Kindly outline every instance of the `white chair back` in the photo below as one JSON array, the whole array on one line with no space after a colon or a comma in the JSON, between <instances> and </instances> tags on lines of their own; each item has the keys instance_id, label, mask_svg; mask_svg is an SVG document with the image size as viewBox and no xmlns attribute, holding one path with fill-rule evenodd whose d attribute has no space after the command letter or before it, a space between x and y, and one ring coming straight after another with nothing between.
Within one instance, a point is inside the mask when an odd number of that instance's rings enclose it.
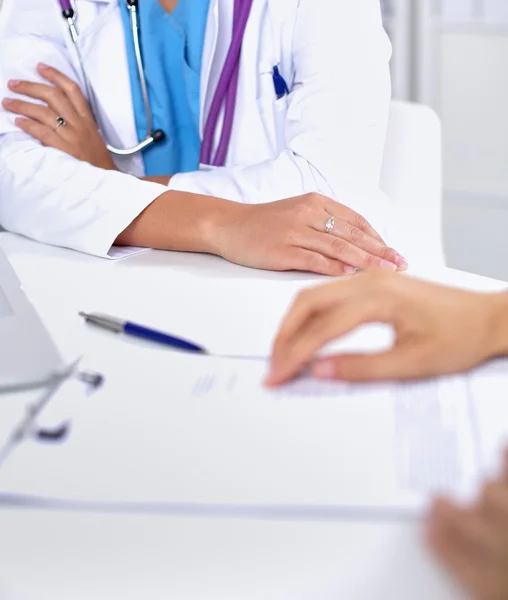
<instances>
[{"instance_id":1,"label":"white chair back","mask_svg":"<svg viewBox=\"0 0 508 600\"><path fill-rule=\"evenodd\" d=\"M402 251L427 263L445 265L442 225L442 173L441 124L435 112L425 106L394 101L391 110L381 182L381 189L394 201L399 218L400 235L396 236Z\"/></svg>"}]
</instances>

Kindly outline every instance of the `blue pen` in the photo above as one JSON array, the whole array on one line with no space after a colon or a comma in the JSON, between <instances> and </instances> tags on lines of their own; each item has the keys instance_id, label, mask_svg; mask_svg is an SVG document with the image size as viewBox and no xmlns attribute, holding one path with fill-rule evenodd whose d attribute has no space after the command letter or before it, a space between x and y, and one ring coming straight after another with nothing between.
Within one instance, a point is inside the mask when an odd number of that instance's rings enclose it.
<instances>
[{"instance_id":1,"label":"blue pen","mask_svg":"<svg viewBox=\"0 0 508 600\"><path fill-rule=\"evenodd\" d=\"M278 66L274 66L273 71L273 78L275 90L276 95L278 100L279 100L290 93L288 86L285 80L281 74L279 70Z\"/></svg>"},{"instance_id":2,"label":"blue pen","mask_svg":"<svg viewBox=\"0 0 508 600\"><path fill-rule=\"evenodd\" d=\"M106 315L80 312L79 315L84 318L86 322L97 326L97 327L111 331L115 333L121 333L146 340L162 344L177 350L194 353L207 354L205 349L195 344L159 331Z\"/></svg>"}]
</instances>

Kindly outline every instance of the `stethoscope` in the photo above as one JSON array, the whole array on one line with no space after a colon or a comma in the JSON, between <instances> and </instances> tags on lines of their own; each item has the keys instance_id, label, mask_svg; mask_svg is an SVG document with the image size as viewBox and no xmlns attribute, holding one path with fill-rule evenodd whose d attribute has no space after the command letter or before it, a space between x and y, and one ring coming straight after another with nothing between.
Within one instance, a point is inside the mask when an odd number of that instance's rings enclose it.
<instances>
[{"instance_id":1,"label":"stethoscope","mask_svg":"<svg viewBox=\"0 0 508 600\"><path fill-rule=\"evenodd\" d=\"M202 165L224 166L230 143L236 106L239 74L240 54L246 27L254 0L235 0L232 41L226 59L210 108L205 124L200 160ZM107 148L111 153L121 156L129 156L139 152L151 145L165 139L166 135L162 129L153 129L153 118L150 105L140 43L138 11L139 0L124 0L129 11L137 68L147 125L147 133L143 140L131 148L119 149L107 143ZM78 42L79 37L76 25L77 13L70 0L59 0L62 15L68 24L70 35L78 57L87 94L92 112L99 127L98 114L91 83L86 70L83 58ZM212 156L216 131L222 109L224 115L221 136L214 156Z\"/></svg>"}]
</instances>

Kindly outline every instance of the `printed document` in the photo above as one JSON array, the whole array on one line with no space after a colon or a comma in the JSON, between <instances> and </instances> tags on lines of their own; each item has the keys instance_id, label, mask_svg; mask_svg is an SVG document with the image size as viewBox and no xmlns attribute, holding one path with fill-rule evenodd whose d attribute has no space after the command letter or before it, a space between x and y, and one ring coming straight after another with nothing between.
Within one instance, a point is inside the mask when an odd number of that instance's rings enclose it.
<instances>
[{"instance_id":1,"label":"printed document","mask_svg":"<svg viewBox=\"0 0 508 600\"><path fill-rule=\"evenodd\" d=\"M495 467L494 460L508 430L508 363L497 362L475 373L416 383L355 386L343 383L321 383L304 377L276 391L266 390L261 383L267 369L266 361L163 356L155 359L142 375L120 367L110 373L103 390L87 398L58 397L42 416L46 428L70 422L68 437L60 442L24 441L15 449L0 470L0 493L80 502L155 505L186 504L319 510L347 509L419 515L436 493L448 493L465 501L474 495L484 474Z\"/></svg>"}]
</instances>

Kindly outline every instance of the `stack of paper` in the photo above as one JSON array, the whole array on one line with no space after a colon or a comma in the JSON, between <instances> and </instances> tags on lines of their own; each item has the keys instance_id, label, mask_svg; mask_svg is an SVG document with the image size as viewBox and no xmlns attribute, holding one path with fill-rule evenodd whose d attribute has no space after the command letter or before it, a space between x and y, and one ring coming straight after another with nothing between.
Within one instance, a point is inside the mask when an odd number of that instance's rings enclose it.
<instances>
[{"instance_id":1,"label":"stack of paper","mask_svg":"<svg viewBox=\"0 0 508 600\"><path fill-rule=\"evenodd\" d=\"M87 503L113 503L127 508L168 509L186 506L281 511L313 515L419 515L435 492L448 492L465 499L471 497L508 429L508 380L506 363L498 363L469 376L458 376L416 384L354 386L338 383L319 383L303 378L278 391L267 391L260 384L267 367L264 361L221 360L212 358L156 355L141 377L127 368L109 366L108 380L102 391L86 399L69 389L52 403L42 418L48 427L69 419L73 425L67 440L56 445L26 440L13 452L0 471L0 493Z\"/></svg>"}]
</instances>

